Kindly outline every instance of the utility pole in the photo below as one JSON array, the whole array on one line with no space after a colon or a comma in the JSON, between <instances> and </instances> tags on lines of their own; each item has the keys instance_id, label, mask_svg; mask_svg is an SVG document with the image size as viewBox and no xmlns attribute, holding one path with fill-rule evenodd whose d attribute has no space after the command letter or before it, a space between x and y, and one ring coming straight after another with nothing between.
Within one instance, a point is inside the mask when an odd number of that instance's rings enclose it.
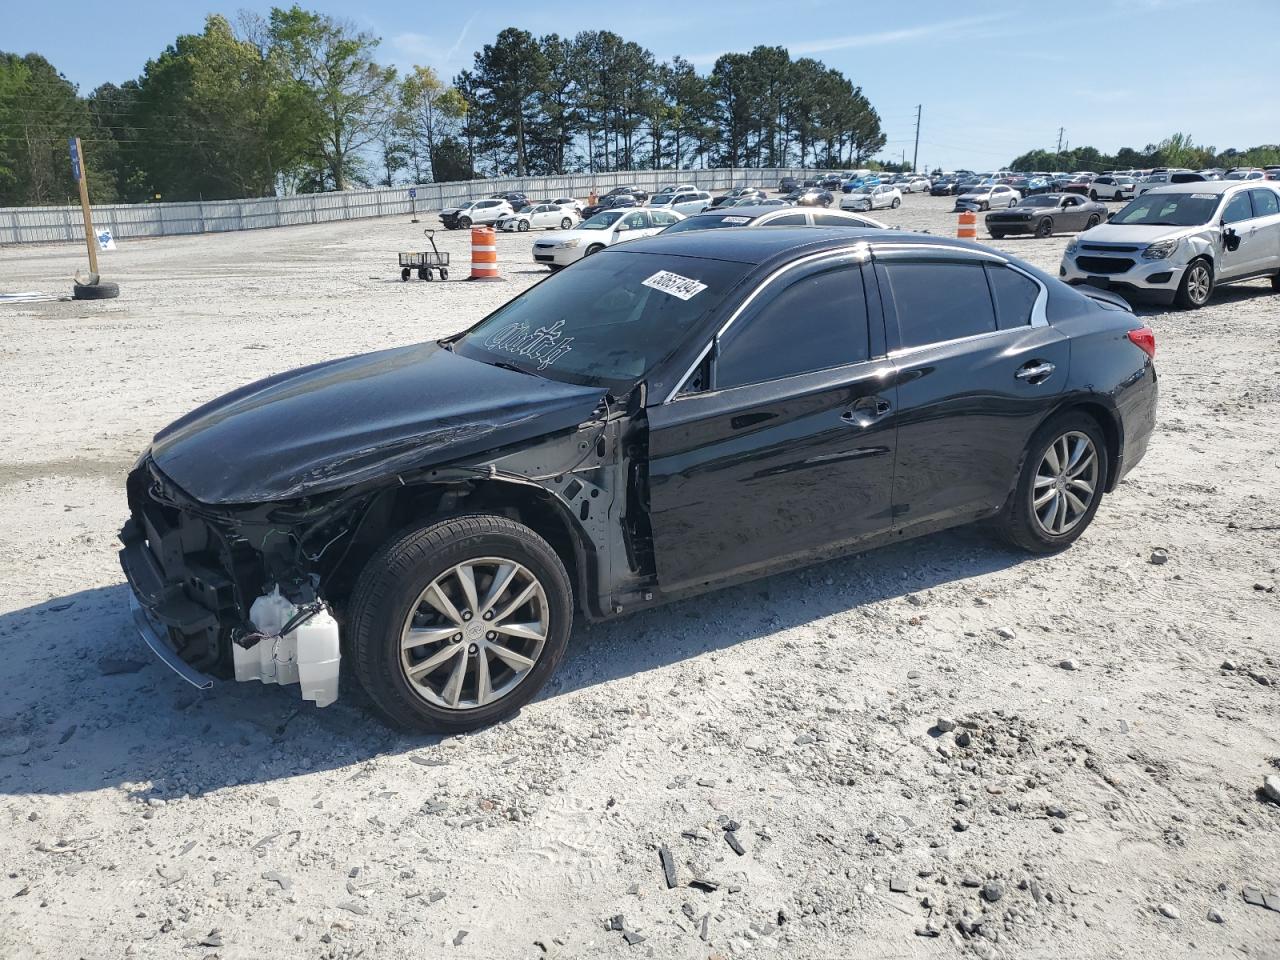
<instances>
[{"instance_id":1,"label":"utility pole","mask_svg":"<svg viewBox=\"0 0 1280 960\"><path fill-rule=\"evenodd\" d=\"M1059 130L1057 152L1059 155L1062 153L1063 145L1063 137L1066 130L1061 126Z\"/></svg>"},{"instance_id":2,"label":"utility pole","mask_svg":"<svg viewBox=\"0 0 1280 960\"><path fill-rule=\"evenodd\" d=\"M915 137L915 144L913 154L913 174L919 170L916 165L918 158L918 153L920 125L922 109L922 105L917 105L917 115Z\"/></svg>"}]
</instances>

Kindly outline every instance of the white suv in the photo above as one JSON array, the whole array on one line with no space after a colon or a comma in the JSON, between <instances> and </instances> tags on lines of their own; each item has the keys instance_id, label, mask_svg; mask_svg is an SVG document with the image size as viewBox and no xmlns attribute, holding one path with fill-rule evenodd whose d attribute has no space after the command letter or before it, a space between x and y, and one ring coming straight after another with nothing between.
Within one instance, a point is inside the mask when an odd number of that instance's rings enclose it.
<instances>
[{"instance_id":1,"label":"white suv","mask_svg":"<svg viewBox=\"0 0 1280 960\"><path fill-rule=\"evenodd\" d=\"M441 221L447 229L469 228L473 225L494 225L499 220L515 213L512 205L504 200L491 198L471 201L458 206L443 209L440 214Z\"/></svg>"},{"instance_id":2,"label":"white suv","mask_svg":"<svg viewBox=\"0 0 1280 960\"><path fill-rule=\"evenodd\" d=\"M1280 190L1271 183L1255 181L1218 181L1170 185L1145 192L1103 223L1069 241L1058 274L1069 283L1093 285L1131 296L1195 309L1207 304L1216 285L1269 277L1274 288L1280 291Z\"/></svg>"}]
</instances>

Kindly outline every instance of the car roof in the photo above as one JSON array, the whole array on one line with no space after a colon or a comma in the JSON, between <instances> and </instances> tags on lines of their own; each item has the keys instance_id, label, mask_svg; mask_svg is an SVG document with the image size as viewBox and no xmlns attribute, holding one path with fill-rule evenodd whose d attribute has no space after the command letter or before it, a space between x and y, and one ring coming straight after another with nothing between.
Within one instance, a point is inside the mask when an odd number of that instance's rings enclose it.
<instances>
[{"instance_id":1,"label":"car roof","mask_svg":"<svg viewBox=\"0 0 1280 960\"><path fill-rule=\"evenodd\" d=\"M723 260L751 264L760 264L786 253L793 253L788 259L829 249L842 249L859 240L898 245L911 244L952 247L958 250L980 251L989 255L993 252L972 242L905 231L866 228L797 226L748 229L693 230L628 241L621 249L625 251Z\"/></svg>"}]
</instances>

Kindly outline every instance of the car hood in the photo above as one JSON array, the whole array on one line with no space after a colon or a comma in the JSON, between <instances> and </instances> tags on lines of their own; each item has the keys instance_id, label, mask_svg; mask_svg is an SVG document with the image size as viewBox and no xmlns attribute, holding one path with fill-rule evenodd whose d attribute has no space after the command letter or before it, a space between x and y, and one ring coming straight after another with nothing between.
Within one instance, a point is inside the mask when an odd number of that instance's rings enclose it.
<instances>
[{"instance_id":1,"label":"car hood","mask_svg":"<svg viewBox=\"0 0 1280 960\"><path fill-rule=\"evenodd\" d=\"M537 241L537 245L554 247L567 240L577 239L583 241L591 240L608 244L614 235L612 226L608 229L572 229L565 231L556 231L548 237Z\"/></svg>"},{"instance_id":2,"label":"car hood","mask_svg":"<svg viewBox=\"0 0 1280 960\"><path fill-rule=\"evenodd\" d=\"M191 412L157 434L150 453L158 468L185 492L205 504L239 504L290 500L457 459L568 428L588 420L604 396L604 389L567 384L493 366L457 355L432 342L336 360L280 374L238 389Z\"/></svg>"},{"instance_id":3,"label":"car hood","mask_svg":"<svg viewBox=\"0 0 1280 960\"><path fill-rule=\"evenodd\" d=\"M1134 225L1115 225L1104 222L1080 235L1081 239L1086 239L1091 242L1146 245L1161 239L1170 239L1191 236L1211 228L1209 224L1189 227Z\"/></svg>"}]
</instances>

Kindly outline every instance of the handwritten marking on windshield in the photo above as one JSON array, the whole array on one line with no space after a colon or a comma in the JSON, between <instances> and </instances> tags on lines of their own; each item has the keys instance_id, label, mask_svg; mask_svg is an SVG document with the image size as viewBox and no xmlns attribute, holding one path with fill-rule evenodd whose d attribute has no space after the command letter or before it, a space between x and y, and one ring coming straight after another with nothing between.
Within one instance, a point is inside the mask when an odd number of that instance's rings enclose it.
<instances>
[{"instance_id":1,"label":"handwritten marking on windshield","mask_svg":"<svg viewBox=\"0 0 1280 960\"><path fill-rule=\"evenodd\" d=\"M564 321L558 321L552 325L540 327L532 335L526 323L514 323L492 335L485 341L485 345L491 349L504 351L510 354L533 359L539 362L538 369L542 371L572 349L570 345L575 338L564 336L562 329Z\"/></svg>"},{"instance_id":2,"label":"handwritten marking on windshield","mask_svg":"<svg viewBox=\"0 0 1280 960\"><path fill-rule=\"evenodd\" d=\"M660 271L641 281L643 285L653 288L686 301L706 289L707 285L695 280L667 271Z\"/></svg>"}]
</instances>

